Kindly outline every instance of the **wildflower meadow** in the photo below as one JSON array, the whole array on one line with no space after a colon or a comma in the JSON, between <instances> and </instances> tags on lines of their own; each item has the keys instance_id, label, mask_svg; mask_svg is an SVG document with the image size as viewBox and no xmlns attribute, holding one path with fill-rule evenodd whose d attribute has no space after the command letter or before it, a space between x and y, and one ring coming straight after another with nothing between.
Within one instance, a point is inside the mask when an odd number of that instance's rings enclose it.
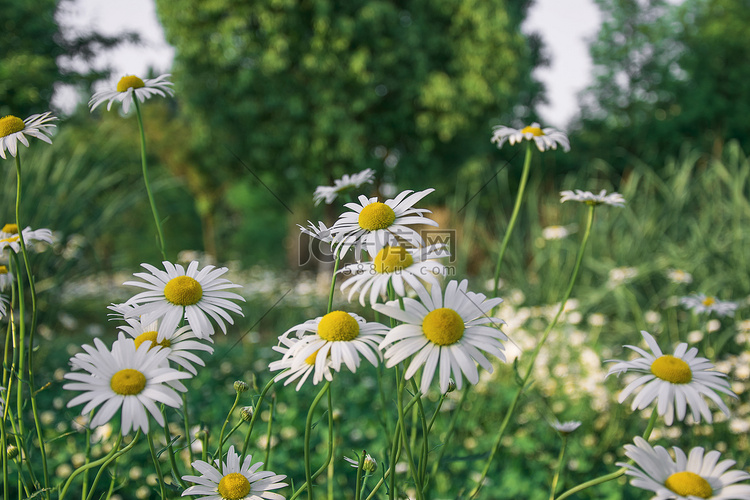
<instances>
[{"instance_id":1,"label":"wildflower meadow","mask_svg":"<svg viewBox=\"0 0 750 500\"><path fill-rule=\"evenodd\" d=\"M91 116L117 113L142 162L116 166L138 179L138 187L108 202L113 218L135 206L148 216L148 230L127 235L159 257L127 272L57 280L78 257L77 240L52 225L66 210L86 224L88 198L108 176L78 171L69 159L47 156L66 136L65 124L45 109L29 117L0 118L0 161L5 179L0 239L0 324L4 330L1 398L2 498L70 499L193 498L210 500L377 499L750 499L750 261L750 160L736 143L726 143L721 156L706 163L686 150L658 171L645 166L612 183L603 166L575 170L552 188L535 167L542 156L575 149L565 133L536 123L489 127L486 140L498 150L518 152L489 179L468 179L451 193L437 193L426 170L423 187L394 184L372 169L354 171L309 193L309 210L322 220L294 220L294 240L307 271L272 272L235 263L223 264L172 241L170 187L151 178L147 107L177 95L168 73L152 79L129 75L89 99ZM89 189L49 200L37 198L41 171L50 184L85 185ZM475 197L488 197L497 227L477 215ZM53 331L46 320L55 295L59 327ZM272 199L263 211L284 211L283 200Z\"/></svg>"}]
</instances>

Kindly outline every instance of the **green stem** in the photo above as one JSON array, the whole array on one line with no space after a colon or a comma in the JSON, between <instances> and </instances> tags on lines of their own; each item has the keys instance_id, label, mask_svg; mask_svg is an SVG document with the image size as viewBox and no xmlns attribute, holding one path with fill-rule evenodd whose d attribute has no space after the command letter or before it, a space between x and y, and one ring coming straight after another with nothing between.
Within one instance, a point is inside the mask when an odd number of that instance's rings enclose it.
<instances>
[{"instance_id":1,"label":"green stem","mask_svg":"<svg viewBox=\"0 0 750 500\"><path fill-rule=\"evenodd\" d=\"M333 297L335 289L335 285L339 263L340 263L340 252L337 252L335 260L334 265L329 293L327 308L327 313L330 313L332 311L332 307Z\"/></svg>"},{"instance_id":2,"label":"green stem","mask_svg":"<svg viewBox=\"0 0 750 500\"><path fill-rule=\"evenodd\" d=\"M626 466L621 468L614 472L606 475L601 476L592 480L588 481L568 490L558 497L556 500L563 500L574 494L590 487L610 481L618 478L625 474L627 470ZM643 435L644 439L648 440L655 424L658 415L656 407L654 408L646 428ZM630 459L628 463L634 463Z\"/></svg>"},{"instance_id":3,"label":"green stem","mask_svg":"<svg viewBox=\"0 0 750 500\"><path fill-rule=\"evenodd\" d=\"M381 402L381 418L386 435L387 442L392 442L392 434L390 428L390 423L389 419L390 415L386 410L387 406L387 400L384 388L383 365L379 364L376 370L378 386Z\"/></svg>"},{"instance_id":4,"label":"green stem","mask_svg":"<svg viewBox=\"0 0 750 500\"><path fill-rule=\"evenodd\" d=\"M85 458L84 467L91 462L91 430L89 426L86 426L85 436L86 442L85 453ZM84 473L82 484L82 489L81 498L86 498L88 491L88 483L89 469L87 468ZM93 413L92 416L93 419Z\"/></svg>"},{"instance_id":5,"label":"green stem","mask_svg":"<svg viewBox=\"0 0 750 500\"><path fill-rule=\"evenodd\" d=\"M320 400L329 389L330 387L330 383L328 380L321 389L311 404L306 418L304 444L304 461L306 480L305 484L308 494L308 500L313 500L311 464L310 457L310 445L312 422L315 408L316 408ZM329 412L333 410L330 407Z\"/></svg>"},{"instance_id":6,"label":"green stem","mask_svg":"<svg viewBox=\"0 0 750 500\"><path fill-rule=\"evenodd\" d=\"M194 460L190 431L190 430L187 401L186 394L185 392L179 392L182 400L182 405L181 409L183 417L183 424L185 435L185 441L186 445L189 455L189 463L192 463Z\"/></svg>"},{"instance_id":7,"label":"green stem","mask_svg":"<svg viewBox=\"0 0 750 500\"><path fill-rule=\"evenodd\" d=\"M167 261L165 240L160 219L155 201L151 189L148 174L148 168L146 150L145 133L138 99L133 99L135 106L137 119L139 127L140 136L142 167L142 171L145 185L152 212L157 230L159 241L159 245L163 260Z\"/></svg>"},{"instance_id":8,"label":"green stem","mask_svg":"<svg viewBox=\"0 0 750 500\"><path fill-rule=\"evenodd\" d=\"M429 441L428 437L429 429L421 397L417 397L417 408L422 428L422 447L420 455L419 468L419 479L420 483L424 484L426 472L426 467L429 449ZM416 396L420 396L419 388L412 377L411 381L414 392Z\"/></svg>"},{"instance_id":9,"label":"green stem","mask_svg":"<svg viewBox=\"0 0 750 500\"><path fill-rule=\"evenodd\" d=\"M463 391L459 402L450 419L447 432L439 451L436 459L433 463L431 474L433 477L437 472L448 446L447 446L454 432L458 417L461 413L461 409L468 398L469 391L471 386L469 384Z\"/></svg>"},{"instance_id":10,"label":"green stem","mask_svg":"<svg viewBox=\"0 0 750 500\"><path fill-rule=\"evenodd\" d=\"M355 496L355 500L360 500L361 496L362 469L366 455L366 451L364 449L362 455L359 460L356 474Z\"/></svg>"},{"instance_id":11,"label":"green stem","mask_svg":"<svg viewBox=\"0 0 750 500\"><path fill-rule=\"evenodd\" d=\"M119 456L116 454L111 457L107 461L103 463L96 475L90 489L90 491L85 500L92 500L96 487L101 476L110 464L116 462ZM111 491L114 480L114 476L111 482L109 490ZM118 445L119 448L119 442Z\"/></svg>"},{"instance_id":12,"label":"green stem","mask_svg":"<svg viewBox=\"0 0 750 500\"><path fill-rule=\"evenodd\" d=\"M209 445L209 434L207 430L203 430L201 440L202 445L201 456L201 461L208 462L207 452Z\"/></svg>"},{"instance_id":13,"label":"green stem","mask_svg":"<svg viewBox=\"0 0 750 500\"><path fill-rule=\"evenodd\" d=\"M49 486L49 476L48 472L46 452L37 406L34 382L33 359L33 341L37 315L37 304L34 279L32 273L28 253L23 235L23 228L20 221L21 181L21 174L20 151L15 158L17 183L16 203L15 210L16 224L25 268L29 284L32 309L32 320L29 332L28 373L28 378L30 397L35 426L39 442L40 455L42 460L43 475L45 491L45 498L50 499ZM19 411L19 420L23 416ZM23 376L22 370L20 375ZM19 390L21 386L19 383Z\"/></svg>"},{"instance_id":14,"label":"green stem","mask_svg":"<svg viewBox=\"0 0 750 500\"><path fill-rule=\"evenodd\" d=\"M265 396L272 386L273 386L275 379L271 378L264 387L259 396L259 398L253 409L253 414L251 418L250 422L245 438L242 450L242 457L246 456L247 448L248 448L252 432L256 420L260 412L259 410Z\"/></svg>"},{"instance_id":15,"label":"green stem","mask_svg":"<svg viewBox=\"0 0 750 500\"><path fill-rule=\"evenodd\" d=\"M566 450L567 440L567 435L562 435L562 445L558 459L558 465L551 484L550 500L555 500L555 492L557 488L559 478L563 467L565 450Z\"/></svg>"},{"instance_id":16,"label":"green stem","mask_svg":"<svg viewBox=\"0 0 750 500\"><path fill-rule=\"evenodd\" d=\"M395 482L396 478L396 465L401 453L401 429L398 422L397 422L394 433L390 457L390 462L389 467L384 476L374 489L370 496L373 496L383 481L390 474L389 492L388 490L389 500L394 500L396 496Z\"/></svg>"},{"instance_id":17,"label":"green stem","mask_svg":"<svg viewBox=\"0 0 750 500\"><path fill-rule=\"evenodd\" d=\"M405 380L402 376L398 386L397 399L397 405L399 416L399 424L401 431L403 445L405 449L410 473L415 483L416 488L417 500L423 500L423 490L422 483L417 472L413 459L412 452L407 434L405 422L405 413L403 403L403 394L405 387ZM398 367L396 367L396 375L398 379ZM414 397L419 398L419 392Z\"/></svg>"},{"instance_id":18,"label":"green stem","mask_svg":"<svg viewBox=\"0 0 750 500\"><path fill-rule=\"evenodd\" d=\"M176 462L174 450L173 448L171 434L169 430L168 423L169 423L166 412L166 408L162 404L161 411L165 424L163 428L168 450L169 459L171 468L180 485L184 490L188 487L187 483L182 480L182 476L179 470Z\"/></svg>"},{"instance_id":19,"label":"green stem","mask_svg":"<svg viewBox=\"0 0 750 500\"><path fill-rule=\"evenodd\" d=\"M105 500L109 500L113 494L116 482L117 474L116 467L117 463L117 459L120 457L115 457L112 466L114 470L111 479L110 478L110 483Z\"/></svg>"},{"instance_id":20,"label":"green stem","mask_svg":"<svg viewBox=\"0 0 750 500\"><path fill-rule=\"evenodd\" d=\"M131 442L124 448L118 451L123 436L119 435L114 447L105 457L90 463L74 471L64 485L60 494L59 500L63 500L73 480L80 474L91 468L104 464L114 456L119 457L126 453L134 446L140 435L140 429Z\"/></svg>"},{"instance_id":21,"label":"green stem","mask_svg":"<svg viewBox=\"0 0 750 500\"><path fill-rule=\"evenodd\" d=\"M394 433L393 443L390 458L390 463L388 468L384 474L375 486L366 500L372 500L378 490L384 483L385 479L391 478L390 484L389 499L393 500L395 492L395 467L399 459L401 451L401 433L400 428L397 424ZM416 398L412 398L409 404L408 403L403 411L408 412L416 402Z\"/></svg>"},{"instance_id":22,"label":"green stem","mask_svg":"<svg viewBox=\"0 0 750 500\"><path fill-rule=\"evenodd\" d=\"M9 499L9 477L8 462L9 460L7 451L8 447L5 423L3 418L0 422L0 443L2 454L3 485L3 498Z\"/></svg>"},{"instance_id":23,"label":"green stem","mask_svg":"<svg viewBox=\"0 0 750 500\"><path fill-rule=\"evenodd\" d=\"M536 347L531 356L526 372L510 406L507 411L494 442L492 449L479 480L468 498L474 499L479 492L489 471L491 463L499 449L504 432L527 384L534 367L535 361L550 332L555 326L571 294L578 275L593 223L594 211L595 205L589 205L586 228L581 243L578 253L576 263L567 288L562 299L560 306L555 316L545 330L542 339L538 342Z\"/></svg>"},{"instance_id":24,"label":"green stem","mask_svg":"<svg viewBox=\"0 0 750 500\"><path fill-rule=\"evenodd\" d=\"M444 402L447 396L447 393L443 393L430 420L427 428L427 432L430 432Z\"/></svg>"},{"instance_id":25,"label":"green stem","mask_svg":"<svg viewBox=\"0 0 750 500\"><path fill-rule=\"evenodd\" d=\"M270 466L270 462L272 431L273 416L275 407L275 402L276 398L274 393L271 398L269 413L269 419L267 428L265 456L264 461L263 470L269 470Z\"/></svg>"},{"instance_id":26,"label":"green stem","mask_svg":"<svg viewBox=\"0 0 750 500\"><path fill-rule=\"evenodd\" d=\"M147 433L147 438L152 459L157 474L160 491L162 500L164 500L167 498L166 493L166 487L164 481L163 473L161 469L151 433L152 432Z\"/></svg>"},{"instance_id":27,"label":"green stem","mask_svg":"<svg viewBox=\"0 0 750 500\"><path fill-rule=\"evenodd\" d=\"M495 269L493 289L493 296L497 297L500 272L503 257L505 253L517 219L526 185L529 175L532 150L530 141L528 141L521 179L512 214L502 242Z\"/></svg>"},{"instance_id":28,"label":"green stem","mask_svg":"<svg viewBox=\"0 0 750 500\"><path fill-rule=\"evenodd\" d=\"M333 430L333 412L331 391L329 390L327 394L328 396L328 450L326 459L323 464L312 476L313 481L328 468L328 466L332 459L334 447ZM307 485L305 482L300 488L289 500L294 500L306 489Z\"/></svg>"},{"instance_id":29,"label":"green stem","mask_svg":"<svg viewBox=\"0 0 750 500\"><path fill-rule=\"evenodd\" d=\"M219 459L220 464L222 463L221 461L223 454L222 450L222 446L224 441L224 434L232 414L237 406L239 402L241 392L237 392L236 395L235 400L225 419L225 421L221 429L219 439L219 443L217 449L213 456L213 460ZM224 468L221 464L219 468Z\"/></svg>"}]
</instances>

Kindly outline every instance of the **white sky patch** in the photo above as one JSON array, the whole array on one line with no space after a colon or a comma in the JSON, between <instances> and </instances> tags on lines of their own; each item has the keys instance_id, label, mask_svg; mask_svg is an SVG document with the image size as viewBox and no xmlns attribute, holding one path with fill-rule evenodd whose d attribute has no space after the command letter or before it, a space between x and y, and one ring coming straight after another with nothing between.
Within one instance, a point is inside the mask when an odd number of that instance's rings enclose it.
<instances>
[{"instance_id":1,"label":"white sky patch","mask_svg":"<svg viewBox=\"0 0 750 500\"><path fill-rule=\"evenodd\" d=\"M538 106L538 112L545 121L542 125L564 129L567 124L578 112L577 94L592 82L592 62L588 50L589 43L595 38L601 24L601 12L592 0L536 0L522 28L525 33L540 33L544 43L544 49L551 60L550 65L536 70L535 76L546 85L548 103Z\"/></svg>"}]
</instances>

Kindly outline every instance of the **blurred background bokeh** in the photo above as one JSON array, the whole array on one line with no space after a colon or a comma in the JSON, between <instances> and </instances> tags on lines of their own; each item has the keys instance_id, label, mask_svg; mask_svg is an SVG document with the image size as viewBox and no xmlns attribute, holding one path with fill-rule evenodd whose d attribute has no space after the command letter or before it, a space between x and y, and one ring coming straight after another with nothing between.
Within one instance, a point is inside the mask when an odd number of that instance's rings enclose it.
<instances>
[{"instance_id":1,"label":"blurred background bokeh","mask_svg":"<svg viewBox=\"0 0 750 500\"><path fill-rule=\"evenodd\" d=\"M148 100L144 115L153 180L171 258L228 265L248 300L245 317L230 333L231 342L242 342L248 365L237 374L221 364L211 376L230 379L264 369L275 337L292 325L322 314L331 268L306 257L310 247L297 228L308 220L334 222L342 204L312 206L314 187L371 167L378 179L364 194L387 197L406 189L437 189L423 202L442 226L456 231L454 274L472 279L472 289L485 292L517 188L523 147L496 149L489 139L494 125L522 126L538 120L550 90L538 77L553 55L538 32L524 28L533 0L252 0L156 0L156 13L175 55L171 69L175 98ZM728 443L740 467L747 466L750 407L747 400L750 278L750 55L750 2L746 0L595 0L602 22L589 47L593 71L590 84L577 98L579 111L564 125L573 150L534 154L530 189L503 269L501 295L508 299L508 335L521 347L550 321L547 307L559 300L573 266L583 214L575 204L559 205L559 190L570 189L620 191L628 201L626 209L598 209L595 229L568 319L556 336L522 419L529 422L542 408L587 422L586 445L573 444L580 457L568 473L584 478L612 467L616 447L641 427L615 423L625 409L612 404L617 382L603 395L602 360L622 355L621 344L638 342L639 328L661 335L664 342L716 332L723 338L718 355L741 397L734 419L703 431L709 443ZM41 331L50 341L63 335L109 333L104 305L126 299L132 291L119 286L144 262L159 262L155 233L141 178L137 126L133 113L123 117L118 106L89 113L86 102L94 90L123 76L93 61L121 46L142 43L138 32L104 33L64 25L72 0L0 0L0 114L22 117L51 110L61 117L52 144L24 149L24 218L30 226L52 228L57 240L51 251L36 255ZM527 458L549 467L556 453L538 451L545 438L522 430L509 449L516 464L513 474L492 479L509 495L488 498L544 498L547 469L527 470ZM456 442L470 455L507 402L502 385L485 384L479 393L496 401L466 421ZM736 317L709 324L679 307L675 297L698 291L741 303ZM0 220L12 220L16 173L8 160L2 170ZM608 486L582 498L630 498L621 486ZM77 96L78 106L61 109L55 91ZM667 274L674 268L691 274L691 283L672 283ZM369 435L350 423L342 424L357 445ZM465 473L472 459L448 461L454 473ZM366 409L353 402L349 418L366 416ZM611 420L598 416L608 408Z\"/></svg>"}]
</instances>

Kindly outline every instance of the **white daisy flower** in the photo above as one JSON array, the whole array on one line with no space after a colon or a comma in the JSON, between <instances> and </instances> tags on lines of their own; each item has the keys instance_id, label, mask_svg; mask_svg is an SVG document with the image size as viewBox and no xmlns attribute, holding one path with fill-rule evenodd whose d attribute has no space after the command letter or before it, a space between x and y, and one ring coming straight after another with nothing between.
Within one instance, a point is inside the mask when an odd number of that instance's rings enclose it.
<instances>
[{"instance_id":1,"label":"white daisy flower","mask_svg":"<svg viewBox=\"0 0 750 500\"><path fill-rule=\"evenodd\" d=\"M459 282L450 281L443 292L440 286L433 285L430 293L422 287L416 289L420 301L409 298L403 298L405 310L401 310L398 301L389 301L386 305L376 304L373 308L377 311L404 323L392 329L381 343L380 348L385 350L386 367L390 368L413 355L405 374L407 379L413 377L420 367L424 366L421 378L421 393L426 394L434 375L438 371L441 394L447 392L452 374L458 388L462 387L463 374L471 384L478 384L479 378L476 362L489 372L493 371L492 364L480 350L493 355L505 362L503 341L509 339L497 327L505 322L498 318L489 317L488 313L503 301L499 298L487 299L486 295L467 291L467 279Z\"/></svg>"},{"instance_id":2,"label":"white daisy flower","mask_svg":"<svg viewBox=\"0 0 750 500\"><path fill-rule=\"evenodd\" d=\"M47 135L56 125L49 123L58 119L49 112L41 114L35 114L24 120L14 116L10 115L0 118L0 157L6 159L5 149L15 158L18 150L17 142L21 142L24 146L29 147L29 143L26 135L37 138L47 143L52 144L51 140Z\"/></svg>"},{"instance_id":3,"label":"white daisy flower","mask_svg":"<svg viewBox=\"0 0 750 500\"><path fill-rule=\"evenodd\" d=\"M667 277L672 283L679 284L690 284L693 280L693 276L689 273L683 270L679 269L669 269L667 273Z\"/></svg>"},{"instance_id":4,"label":"white daisy flower","mask_svg":"<svg viewBox=\"0 0 750 500\"><path fill-rule=\"evenodd\" d=\"M543 152L549 149L555 150L558 144L561 145L566 152L570 150L569 141L566 134L553 128L541 128L539 123L534 123L521 129L516 129L502 125L494 127L491 142L496 144L498 148L502 147L507 140L511 146L524 140L533 140L540 151Z\"/></svg>"},{"instance_id":5,"label":"white daisy flower","mask_svg":"<svg viewBox=\"0 0 750 500\"><path fill-rule=\"evenodd\" d=\"M570 434L580 427L581 423L580 421L569 421L561 423L557 420L549 424L562 435L566 435Z\"/></svg>"},{"instance_id":6,"label":"white daisy flower","mask_svg":"<svg viewBox=\"0 0 750 500\"><path fill-rule=\"evenodd\" d=\"M0 231L0 252L9 247L13 252L17 253L21 251L20 240L18 232L18 226L15 224L5 224ZM23 230L23 235L24 241L27 247L34 242L40 242L53 243L53 239L51 230L45 229L32 230L29 226Z\"/></svg>"},{"instance_id":7,"label":"white daisy flower","mask_svg":"<svg viewBox=\"0 0 750 500\"><path fill-rule=\"evenodd\" d=\"M333 186L318 186L315 191L313 197L315 206L319 205L322 200L327 204L333 203L339 194L351 189L355 189L365 184L372 184L375 176L375 171L368 168L356 174L352 175L345 174L341 179L336 179Z\"/></svg>"},{"instance_id":8,"label":"white daisy flower","mask_svg":"<svg viewBox=\"0 0 750 500\"><path fill-rule=\"evenodd\" d=\"M347 288L351 287L348 297L350 302L355 294L359 293L360 304L364 306L366 297L369 291L370 302L373 307L380 297L387 297L388 283L392 283L395 293L402 297L406 295L405 283L414 289L423 286L419 280L440 286L436 276L440 275L444 276L447 272L447 268L442 264L433 260L426 260L451 256L443 243L424 247L409 249L403 246L385 246L374 255L371 251L372 262L362 262L348 265L338 272L353 276L341 285L342 293Z\"/></svg>"},{"instance_id":9,"label":"white daisy flower","mask_svg":"<svg viewBox=\"0 0 750 500\"><path fill-rule=\"evenodd\" d=\"M729 301L724 301L720 300L715 297L699 293L680 298L680 303L697 314L707 313L708 314L714 313L719 317L733 316L735 311L738 307L737 303Z\"/></svg>"},{"instance_id":10,"label":"white daisy flower","mask_svg":"<svg viewBox=\"0 0 750 500\"><path fill-rule=\"evenodd\" d=\"M306 227L299 225L298 226L303 234L306 234L325 243L333 244L333 237L331 228L328 228L323 222L319 222L316 224L308 220L308 226Z\"/></svg>"},{"instance_id":11,"label":"white daisy flower","mask_svg":"<svg viewBox=\"0 0 750 500\"><path fill-rule=\"evenodd\" d=\"M197 375L197 371L193 365L205 366L205 362L192 351L203 351L213 354L213 347L199 342L189 326L185 326L174 331L165 330L161 328L158 322L146 322L139 318L126 318L127 325L121 325L116 327L134 339L135 344L137 349L144 341L151 341L151 349L169 348L170 352L167 359L180 366L194 375ZM209 336L208 341L213 342Z\"/></svg>"},{"instance_id":12,"label":"white daisy flower","mask_svg":"<svg viewBox=\"0 0 750 500\"><path fill-rule=\"evenodd\" d=\"M299 341L292 346L286 356L293 358L291 370L300 370L302 365L309 364L309 357L315 354L315 372L313 380L316 385L322 379L329 366L338 372L344 363L353 374L360 365L360 355L364 356L373 366L377 366L380 359L379 345L388 329L385 325L374 322L367 322L361 317L355 314L342 311L334 311L325 315L295 326L286 331L281 337L284 337L295 331Z\"/></svg>"},{"instance_id":13,"label":"white daisy flower","mask_svg":"<svg viewBox=\"0 0 750 500\"><path fill-rule=\"evenodd\" d=\"M564 226L555 225L551 226L548 226L542 229L542 237L546 240L556 240L563 239L576 232L577 228L573 225L568 227Z\"/></svg>"},{"instance_id":14,"label":"white daisy flower","mask_svg":"<svg viewBox=\"0 0 750 500\"><path fill-rule=\"evenodd\" d=\"M422 237L413 229L406 226L416 224L438 226L437 222L423 216L430 210L413 208L414 204L435 190L431 188L420 192L404 191L395 197L382 203L378 201L377 197L368 198L361 195L358 203L348 203L344 205L352 211L343 213L331 228L337 252L346 253L351 246L355 246L355 259L360 260L362 247L379 249L386 245L397 245L401 239L416 247L423 244Z\"/></svg>"},{"instance_id":15,"label":"white daisy flower","mask_svg":"<svg viewBox=\"0 0 750 500\"><path fill-rule=\"evenodd\" d=\"M131 75L122 77L119 81L115 90L106 90L95 93L88 103L91 111L107 100L108 101L107 110L110 111L112 104L116 101L122 103L123 112L127 113L133 101L133 95L142 103L147 99L154 95L158 95L164 97L174 95L174 90L170 87L174 84L166 79L172 75L170 74L164 74L154 79L142 79L136 76Z\"/></svg>"},{"instance_id":16,"label":"white daisy flower","mask_svg":"<svg viewBox=\"0 0 750 500\"><path fill-rule=\"evenodd\" d=\"M142 266L150 272L133 274L147 282L129 281L123 285L137 286L147 290L136 295L125 303L135 306L130 313L133 317L145 316L144 321L149 322L162 318L161 327L166 331L176 330L181 320L185 317L197 338L206 338L215 332L209 317L213 319L226 334L226 327L224 320L233 325L233 320L227 311L244 316L240 306L230 300L245 300L242 296L225 290L232 288L241 288L241 286L219 277L227 272L227 268L216 268L210 265L198 271L198 261L192 261L186 270L181 265L163 261L166 272L144 263Z\"/></svg>"},{"instance_id":17,"label":"white daisy flower","mask_svg":"<svg viewBox=\"0 0 750 500\"><path fill-rule=\"evenodd\" d=\"M272 349L282 354L282 359L270 363L268 368L272 371L284 370L275 377L276 382L286 379L284 383L285 386L296 380L299 380L296 387L298 392L304 383L315 370L317 352L314 352L305 358L303 363L295 361L293 347L301 340L295 337L290 337L280 336L279 339L280 344ZM315 385L324 378L328 381L332 381L332 376L331 371L332 363L330 354L326 360L320 380L313 379L313 384Z\"/></svg>"},{"instance_id":18,"label":"white daisy flower","mask_svg":"<svg viewBox=\"0 0 750 500\"><path fill-rule=\"evenodd\" d=\"M183 475L183 480L195 483L183 492L181 496L198 496L197 500L284 500L283 496L272 491L285 487L288 483L281 483L287 477L270 471L258 471L263 466L263 462L252 463L252 455L247 455L241 463L240 458L232 445L227 452L226 461L222 464L220 458L215 459L213 467L209 462L198 460L190 465L202 475L198 476Z\"/></svg>"},{"instance_id":19,"label":"white daisy flower","mask_svg":"<svg viewBox=\"0 0 750 500\"><path fill-rule=\"evenodd\" d=\"M624 463L615 464L627 469L626 474L632 477L631 486L654 492L653 500L696 500L700 499L719 500L745 500L750 498L750 485L736 483L750 479L750 474L740 470L728 470L737 463L730 459L719 461L721 454L717 451L705 452L703 447L692 448L687 456L679 447L673 447L674 459L664 447L660 446L653 447L643 438L635 436L634 445L625 445L626 456L635 462L634 464Z\"/></svg>"},{"instance_id":20,"label":"white daisy flower","mask_svg":"<svg viewBox=\"0 0 750 500\"><path fill-rule=\"evenodd\" d=\"M576 189L575 192L568 190L561 192L561 203L568 201L576 201L594 206L604 204L619 207L623 207L626 202L624 198L621 194L614 192L606 195L606 190L601 190L599 194L596 195L589 191L583 191Z\"/></svg>"},{"instance_id":21,"label":"white daisy flower","mask_svg":"<svg viewBox=\"0 0 750 500\"><path fill-rule=\"evenodd\" d=\"M609 370L607 375L635 372L644 374L629 384L617 398L620 404L639 387L644 386L633 400L631 408L640 410L646 408L656 399L658 414L664 416L666 425L672 425L675 412L678 420L682 421L686 414L686 407L690 407L694 421L699 422L702 415L708 423L712 423L712 413L702 396L709 398L729 417L729 410L716 391L737 398L725 379L726 374L711 370L715 367L705 358L696 356L698 352L697 348L688 349L687 343L679 343L673 355L663 354L653 337L646 331L640 332L652 353L635 346L624 345L642 356L631 361L617 360L607 360L616 363Z\"/></svg>"},{"instance_id":22,"label":"white daisy flower","mask_svg":"<svg viewBox=\"0 0 750 500\"><path fill-rule=\"evenodd\" d=\"M121 418L122 435L126 435L131 430L141 429L147 433L149 429L148 411L161 427L165 425L163 417L157 403L162 403L175 408L180 407L181 401L177 393L167 385L171 382L192 377L189 373L181 372L167 366L165 362L170 349L150 349L150 342L146 342L136 349L134 341L120 334L120 338L114 342L111 352L100 339L94 339L95 348L87 345L82 346L86 353L72 358L70 364L89 373L74 372L65 374L64 378L75 382L64 384L63 389L84 392L67 403L69 408L86 402L81 415L88 415L92 410L101 405L90 423L91 427L97 427L110 421L118 410L122 409Z\"/></svg>"},{"instance_id":23,"label":"white daisy flower","mask_svg":"<svg viewBox=\"0 0 750 500\"><path fill-rule=\"evenodd\" d=\"M11 286L14 281L14 275L8 269L6 265L0 265L0 291L3 291L7 287Z\"/></svg>"}]
</instances>

